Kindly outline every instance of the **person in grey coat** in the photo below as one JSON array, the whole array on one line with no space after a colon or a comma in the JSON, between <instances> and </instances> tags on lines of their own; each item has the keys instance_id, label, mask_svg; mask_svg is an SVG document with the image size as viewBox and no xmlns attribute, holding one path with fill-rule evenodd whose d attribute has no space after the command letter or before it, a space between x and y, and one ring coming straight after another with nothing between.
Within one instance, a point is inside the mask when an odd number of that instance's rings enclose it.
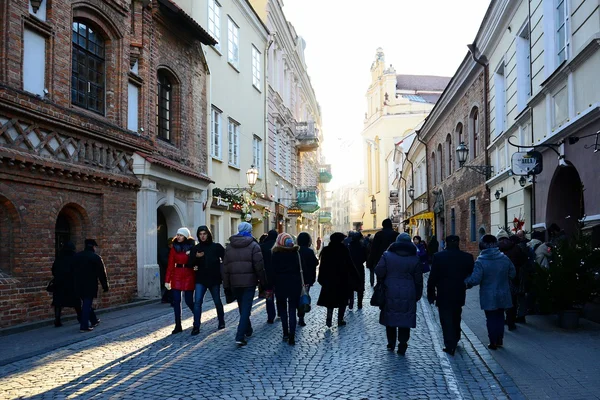
<instances>
[{"instance_id":1,"label":"person in grey coat","mask_svg":"<svg viewBox=\"0 0 600 400\"><path fill-rule=\"evenodd\" d=\"M397 338L398 340L398 354L404 355L407 349L410 335L410 328L416 328L416 321L417 303L421 298L423 290L423 280L422 263L417 255L417 250L408 234L402 233L397 238L395 242L384 252L375 269L375 273L379 282L383 282L385 297L385 304L381 310L379 322L386 327L388 343L387 347L392 352L395 348Z\"/></svg>"},{"instance_id":2,"label":"person in grey coat","mask_svg":"<svg viewBox=\"0 0 600 400\"><path fill-rule=\"evenodd\" d=\"M488 349L495 350L503 345L504 327L504 310L512 307L512 302L509 281L517 275L515 267L508 257L503 254L498 247L498 241L494 235L484 235L479 242L480 254L475 262L473 273L465 281L467 289L480 284L480 307L485 312L489 340Z\"/></svg>"}]
</instances>

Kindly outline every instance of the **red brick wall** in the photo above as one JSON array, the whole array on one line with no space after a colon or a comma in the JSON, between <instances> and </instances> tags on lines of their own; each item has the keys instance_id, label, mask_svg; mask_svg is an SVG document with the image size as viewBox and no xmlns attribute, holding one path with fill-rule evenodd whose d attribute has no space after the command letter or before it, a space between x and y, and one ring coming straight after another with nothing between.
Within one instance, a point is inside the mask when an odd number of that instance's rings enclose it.
<instances>
[{"instance_id":1,"label":"red brick wall","mask_svg":"<svg viewBox=\"0 0 600 400\"><path fill-rule=\"evenodd\" d=\"M445 200L444 213L444 225L437 227L439 236L444 238L451 234L451 208L455 209L455 234L461 237L461 249L478 255L478 241L480 237L479 229L483 228L488 234L490 229L490 203L489 194L485 184L485 176L466 168L457 169L456 160L456 148L459 143L455 130L458 123L463 123L463 133L462 137L467 147L471 148L470 125L469 121L473 107L477 107L479 111L479 135L477 156L474 160L470 160L472 149L466 165L486 165L484 142L485 127L484 108L484 91L483 70L477 67L480 72L471 80L466 82L463 87L456 95L456 100L444 110L433 130L426 132L428 153L428 182L432 207L436 197L433 192L441 189ZM431 156L432 152L437 150L441 143L443 151L443 180L433 187L433 178L434 168ZM476 213L476 241L471 241L470 210L470 199L475 197ZM447 154L445 143L449 132L452 138L452 172L448 174L445 161Z\"/></svg>"}]
</instances>

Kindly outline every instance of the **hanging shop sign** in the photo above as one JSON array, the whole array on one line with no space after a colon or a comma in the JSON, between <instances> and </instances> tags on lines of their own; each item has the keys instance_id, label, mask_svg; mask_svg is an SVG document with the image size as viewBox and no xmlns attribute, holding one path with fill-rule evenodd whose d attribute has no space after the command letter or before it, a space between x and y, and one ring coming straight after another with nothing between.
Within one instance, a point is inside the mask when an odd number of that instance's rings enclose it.
<instances>
[{"instance_id":1,"label":"hanging shop sign","mask_svg":"<svg viewBox=\"0 0 600 400\"><path fill-rule=\"evenodd\" d=\"M298 207L290 207L289 209L288 207L287 214L289 216L301 216L303 211Z\"/></svg>"},{"instance_id":2,"label":"hanging shop sign","mask_svg":"<svg viewBox=\"0 0 600 400\"><path fill-rule=\"evenodd\" d=\"M543 169L542 154L537 151L530 151L528 152L517 152L512 155L511 162L511 168L514 175L523 176L532 175L536 175L541 173Z\"/></svg>"}]
</instances>

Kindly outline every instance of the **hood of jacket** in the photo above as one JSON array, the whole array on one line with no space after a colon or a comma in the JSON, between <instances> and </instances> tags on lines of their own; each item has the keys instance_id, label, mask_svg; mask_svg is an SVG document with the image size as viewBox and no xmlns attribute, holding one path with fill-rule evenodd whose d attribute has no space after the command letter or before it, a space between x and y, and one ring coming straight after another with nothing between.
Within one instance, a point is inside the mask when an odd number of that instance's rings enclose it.
<instances>
[{"instance_id":1,"label":"hood of jacket","mask_svg":"<svg viewBox=\"0 0 600 400\"><path fill-rule=\"evenodd\" d=\"M487 260L493 260L500 259L506 256L501 252L499 248L488 248L490 249L485 249L481 251L478 257L479 258Z\"/></svg>"},{"instance_id":2,"label":"hood of jacket","mask_svg":"<svg viewBox=\"0 0 600 400\"><path fill-rule=\"evenodd\" d=\"M412 256L416 255L417 250L414 244L410 243L399 242L395 242L390 245L390 246L387 251L392 252L400 256Z\"/></svg>"},{"instance_id":3,"label":"hood of jacket","mask_svg":"<svg viewBox=\"0 0 600 400\"><path fill-rule=\"evenodd\" d=\"M234 248L243 248L249 246L253 241L254 243L254 238L250 236L247 236L235 235L230 237L229 242L230 240L230 245Z\"/></svg>"},{"instance_id":4,"label":"hood of jacket","mask_svg":"<svg viewBox=\"0 0 600 400\"><path fill-rule=\"evenodd\" d=\"M297 252L299 248L299 246L295 245L292 247L273 246L272 251L273 253L282 252L282 253L289 252Z\"/></svg>"},{"instance_id":5,"label":"hood of jacket","mask_svg":"<svg viewBox=\"0 0 600 400\"><path fill-rule=\"evenodd\" d=\"M213 242L213 238L212 233L208 227L204 225L202 225L198 227L196 235L198 239L199 243L203 243L206 244L207 245L212 243ZM201 232L203 231L207 232L207 239L204 243L200 239L200 232Z\"/></svg>"},{"instance_id":6,"label":"hood of jacket","mask_svg":"<svg viewBox=\"0 0 600 400\"><path fill-rule=\"evenodd\" d=\"M181 243L174 239L172 244L176 252L184 252L190 250L196 243L194 239L190 237L181 242Z\"/></svg>"}]
</instances>

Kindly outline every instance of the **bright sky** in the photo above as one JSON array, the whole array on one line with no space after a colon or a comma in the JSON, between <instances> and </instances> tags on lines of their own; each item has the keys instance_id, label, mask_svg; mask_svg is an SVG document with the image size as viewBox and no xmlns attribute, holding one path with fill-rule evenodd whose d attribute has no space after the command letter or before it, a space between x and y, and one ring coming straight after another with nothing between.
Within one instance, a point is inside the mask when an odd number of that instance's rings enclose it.
<instances>
[{"instance_id":1,"label":"bright sky","mask_svg":"<svg viewBox=\"0 0 600 400\"><path fill-rule=\"evenodd\" d=\"M393 64L398 74L414 74L452 76L467 52L466 45L472 43L490 2L489 0L283 0L286 17L294 25L296 32L307 41L305 55L309 73L318 100L321 106L325 141L323 148L327 162L332 164L334 178L328 188L334 188L342 184L358 182L363 168L360 134L366 109L365 94L370 83L370 66L374 59L377 47L383 47L387 64Z\"/></svg>"}]
</instances>

